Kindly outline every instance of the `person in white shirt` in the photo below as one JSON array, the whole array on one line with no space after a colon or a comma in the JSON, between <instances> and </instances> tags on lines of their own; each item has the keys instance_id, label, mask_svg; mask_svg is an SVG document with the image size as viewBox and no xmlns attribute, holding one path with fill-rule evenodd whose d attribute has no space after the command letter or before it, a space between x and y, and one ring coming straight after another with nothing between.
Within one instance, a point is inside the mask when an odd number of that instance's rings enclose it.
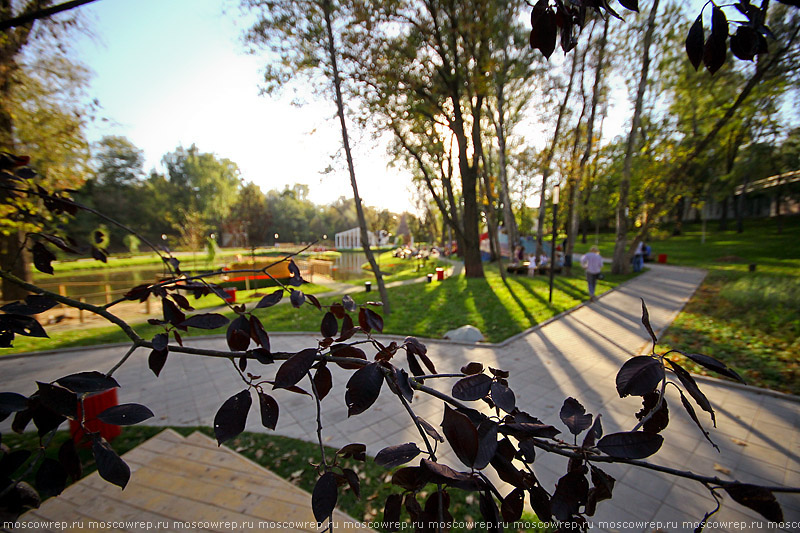
<instances>
[{"instance_id":1,"label":"person in white shirt","mask_svg":"<svg viewBox=\"0 0 800 533\"><path fill-rule=\"evenodd\" d=\"M597 246L592 246L589 252L584 255L581 260L581 266L585 269L586 273L587 282L590 301L595 301L595 291L597 279L598 279L602 270L603 260L599 253L599 250Z\"/></svg>"}]
</instances>

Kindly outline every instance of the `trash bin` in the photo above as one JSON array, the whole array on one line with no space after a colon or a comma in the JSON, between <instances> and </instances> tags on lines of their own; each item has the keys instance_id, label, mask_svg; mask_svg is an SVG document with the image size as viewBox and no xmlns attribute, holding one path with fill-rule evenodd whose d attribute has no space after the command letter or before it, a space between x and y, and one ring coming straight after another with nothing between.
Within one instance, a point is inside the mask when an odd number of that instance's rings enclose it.
<instances>
[{"instance_id":1,"label":"trash bin","mask_svg":"<svg viewBox=\"0 0 800 533\"><path fill-rule=\"evenodd\" d=\"M371 283L370 281L366 281L365 284L365 291L367 292L371 292Z\"/></svg>"},{"instance_id":2,"label":"trash bin","mask_svg":"<svg viewBox=\"0 0 800 533\"><path fill-rule=\"evenodd\" d=\"M224 299L226 303L235 303L236 301L236 288L224 288L223 290L226 295Z\"/></svg>"},{"instance_id":3,"label":"trash bin","mask_svg":"<svg viewBox=\"0 0 800 533\"><path fill-rule=\"evenodd\" d=\"M99 432L101 436L109 442L119 436L121 432L120 426L105 423L96 419L97 415L110 407L118 405L117 392L116 387L108 390L90 395L85 398L83 402L83 410L85 410L85 421L84 426L91 432ZM75 444L80 444L84 436L84 432L77 421L70 420L70 432ZM78 410L78 416L79 420L83 416L81 408L79 403ZM88 441L83 444L88 447Z\"/></svg>"},{"instance_id":4,"label":"trash bin","mask_svg":"<svg viewBox=\"0 0 800 533\"><path fill-rule=\"evenodd\" d=\"M427 274L427 282L430 283L431 283L433 278L433 274L432 273L428 273L430 274Z\"/></svg>"},{"instance_id":5,"label":"trash bin","mask_svg":"<svg viewBox=\"0 0 800 533\"><path fill-rule=\"evenodd\" d=\"M436 268L436 277L437 281L443 281L444 277L444 268L438 267L440 268Z\"/></svg>"},{"instance_id":6,"label":"trash bin","mask_svg":"<svg viewBox=\"0 0 800 533\"><path fill-rule=\"evenodd\" d=\"M658 262L658 263L665 264L667 263L667 254L658 254L657 258Z\"/></svg>"}]
</instances>

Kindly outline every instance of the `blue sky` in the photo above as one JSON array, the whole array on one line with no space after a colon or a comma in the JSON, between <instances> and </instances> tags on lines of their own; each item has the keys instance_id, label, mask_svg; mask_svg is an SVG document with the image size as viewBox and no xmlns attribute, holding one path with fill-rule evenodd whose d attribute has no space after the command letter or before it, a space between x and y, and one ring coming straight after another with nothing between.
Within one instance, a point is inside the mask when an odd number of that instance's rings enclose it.
<instances>
[{"instance_id":1,"label":"blue sky","mask_svg":"<svg viewBox=\"0 0 800 533\"><path fill-rule=\"evenodd\" d=\"M328 203L342 195L352 197L349 179L343 161L333 163L335 172L321 175L340 146L340 135L333 105L316 99L301 86L279 98L257 95L262 59L247 55L240 37L247 24L234 0L102 0L79 9L95 36L76 36L75 56L94 71L90 94L99 100L106 121L99 121L89 129L90 140L99 140L104 134L124 135L146 152L146 169L158 168L161 157L178 146L196 144L200 150L226 157L239 164L244 180L256 182L264 191L297 183L309 184L313 202ZM356 161L360 192L366 204L400 211L413 209L408 188L411 184L407 174L396 169L387 169L385 151L366 136L360 142L356 134ZM308 102L300 108L290 103L298 95Z\"/></svg>"}]
</instances>

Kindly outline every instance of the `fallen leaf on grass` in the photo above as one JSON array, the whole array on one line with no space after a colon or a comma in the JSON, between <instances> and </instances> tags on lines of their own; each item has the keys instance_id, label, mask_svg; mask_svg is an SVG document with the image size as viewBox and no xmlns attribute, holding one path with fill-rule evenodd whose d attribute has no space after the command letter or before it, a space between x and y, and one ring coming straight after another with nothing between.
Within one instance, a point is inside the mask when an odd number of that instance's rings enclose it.
<instances>
[{"instance_id":1,"label":"fallen leaf on grass","mask_svg":"<svg viewBox=\"0 0 800 533\"><path fill-rule=\"evenodd\" d=\"M732 442L737 445L743 447L748 446L748 443L739 439L735 438L731 438L731 442Z\"/></svg>"}]
</instances>

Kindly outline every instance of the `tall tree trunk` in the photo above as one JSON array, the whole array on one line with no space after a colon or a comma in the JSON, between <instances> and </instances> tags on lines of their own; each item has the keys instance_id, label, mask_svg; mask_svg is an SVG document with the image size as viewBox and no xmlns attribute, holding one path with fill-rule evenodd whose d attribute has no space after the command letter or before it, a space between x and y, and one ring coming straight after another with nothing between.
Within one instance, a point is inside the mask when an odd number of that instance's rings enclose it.
<instances>
[{"instance_id":1,"label":"tall tree trunk","mask_svg":"<svg viewBox=\"0 0 800 533\"><path fill-rule=\"evenodd\" d=\"M504 223L508 240L509 249L512 250L519 240L517 226L511 205L507 173L507 150L505 132L505 106L504 89L502 81L497 83L497 111L498 117L495 125L498 139L499 163L499 170L498 174L501 187L500 194L500 199L502 203Z\"/></svg>"},{"instance_id":2,"label":"tall tree trunk","mask_svg":"<svg viewBox=\"0 0 800 533\"><path fill-rule=\"evenodd\" d=\"M577 70L579 58L578 49L573 50L573 59L568 84L562 101L559 108L555 130L543 164L543 170L540 203L538 216L537 239L537 245L542 246L543 233L546 211L544 197L547 186L548 179L552 171L550 167L552 162L560 135L561 128L567 112L567 108L574 83L575 74Z\"/></svg>"},{"instance_id":3,"label":"tall tree trunk","mask_svg":"<svg viewBox=\"0 0 800 533\"><path fill-rule=\"evenodd\" d=\"M729 203L729 196L726 195L722 201L722 207L721 216L719 221L718 230L721 231L725 231L727 230Z\"/></svg>"},{"instance_id":4,"label":"tall tree trunk","mask_svg":"<svg viewBox=\"0 0 800 533\"><path fill-rule=\"evenodd\" d=\"M346 122L341 89L341 81L337 63L336 49L332 27L331 16L332 9L330 0L324 0L323 5L327 34L328 53L331 64L337 111L341 126L342 140L347 162L349 174L354 196L354 201L360 228L362 245L365 254L375 276L383 306L383 313L388 316L391 311L388 295L380 268L372 252L369 241L369 236L362 204L358 189Z\"/></svg>"},{"instance_id":5,"label":"tall tree trunk","mask_svg":"<svg viewBox=\"0 0 800 533\"><path fill-rule=\"evenodd\" d=\"M31 282L32 278L29 266L30 262L29 253L23 249L24 237L24 233L20 230L12 230L9 234L0 236L0 269L10 273L22 280L27 282ZM2 281L2 301L7 301L23 300L29 293L16 284L4 279Z\"/></svg>"},{"instance_id":6,"label":"tall tree trunk","mask_svg":"<svg viewBox=\"0 0 800 533\"><path fill-rule=\"evenodd\" d=\"M606 18L599 47L593 87L590 113L587 125L587 131L585 148L581 158L574 186L574 193L570 207L570 216L567 221L568 227L567 242L564 252L566 262L571 265L571 259L578 230L581 213L581 191L587 165L593 149L594 127L603 80L605 57L609 22Z\"/></svg>"},{"instance_id":7,"label":"tall tree trunk","mask_svg":"<svg viewBox=\"0 0 800 533\"><path fill-rule=\"evenodd\" d=\"M619 202L617 207L616 224L616 237L612 267L612 272L616 274L623 274L630 271L630 259L631 255L627 249L627 238L628 222L626 210L628 204L632 161L636 138L640 124L644 97L648 79L650 60L650 48L652 43L659 0L654 0L649 16L643 44L644 49L642 66L630 132L627 140L625 156L619 191ZM631 249L636 245L641 238L637 237L632 244Z\"/></svg>"}]
</instances>

